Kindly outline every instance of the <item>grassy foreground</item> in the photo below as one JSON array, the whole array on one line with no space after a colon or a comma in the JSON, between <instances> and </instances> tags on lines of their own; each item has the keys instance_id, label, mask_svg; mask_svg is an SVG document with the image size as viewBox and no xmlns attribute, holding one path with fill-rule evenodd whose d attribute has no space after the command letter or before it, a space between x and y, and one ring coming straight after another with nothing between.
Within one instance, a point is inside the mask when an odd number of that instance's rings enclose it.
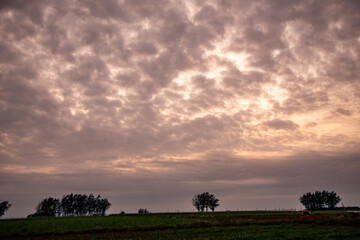
<instances>
[{"instance_id":1,"label":"grassy foreground","mask_svg":"<svg viewBox=\"0 0 360 240\"><path fill-rule=\"evenodd\" d=\"M0 220L0 239L275 239L360 239L360 217L352 217L342 212L319 212L309 216L304 215L298 212L229 212L207 213L177 213L155 214L134 214L100 217L74 217Z\"/></svg>"}]
</instances>

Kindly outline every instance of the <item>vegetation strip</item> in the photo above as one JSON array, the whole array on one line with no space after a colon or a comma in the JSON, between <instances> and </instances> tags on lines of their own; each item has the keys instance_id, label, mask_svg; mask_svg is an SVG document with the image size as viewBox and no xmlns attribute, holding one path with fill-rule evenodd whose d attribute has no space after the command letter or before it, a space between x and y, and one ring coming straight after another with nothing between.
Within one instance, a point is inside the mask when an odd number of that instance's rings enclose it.
<instances>
[{"instance_id":1,"label":"vegetation strip","mask_svg":"<svg viewBox=\"0 0 360 240\"><path fill-rule=\"evenodd\" d=\"M0 221L0 239L13 238L35 238L37 237L81 235L88 234L117 234L127 232L135 233L133 232L164 231L173 231L197 229L237 227L259 226L277 226L281 225L306 226L312 226L353 227L360 227L360 219L346 214L339 214L335 210L334 214L310 215L300 215L300 213L280 212L276 215L266 215L265 212L253 212L246 215L241 212L209 213L205 214L201 213L191 214L144 214L112 216L104 217L100 216L96 217L78 217L56 218L40 218L9 220L4 220Z\"/></svg>"}]
</instances>

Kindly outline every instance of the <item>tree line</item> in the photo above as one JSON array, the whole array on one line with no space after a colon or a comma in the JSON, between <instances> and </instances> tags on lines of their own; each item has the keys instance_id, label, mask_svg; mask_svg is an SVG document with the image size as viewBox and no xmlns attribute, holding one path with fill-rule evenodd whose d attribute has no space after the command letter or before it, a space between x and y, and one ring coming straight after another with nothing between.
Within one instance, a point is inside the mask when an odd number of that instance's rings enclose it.
<instances>
[{"instance_id":1,"label":"tree line","mask_svg":"<svg viewBox=\"0 0 360 240\"><path fill-rule=\"evenodd\" d=\"M28 217L38 217L42 216L46 217L65 216L72 216L93 215L104 216L107 210L110 208L111 204L106 198L102 198L99 194L96 198L93 194L88 195L84 194L75 194L71 193L63 196L61 200L56 198L49 197L44 199L37 205L35 213L28 215ZM337 205L341 200L340 196L333 191L329 192L324 190L322 191L315 191L314 193L308 192L299 197L299 202L308 210L335 209ZM219 200L212 194L205 192L200 194L196 194L192 199L193 206L200 212L208 211L209 210L214 211L219 205ZM0 202L0 217L12 206L7 201ZM138 213L151 213L146 209L139 209ZM122 212L123 215L126 212Z\"/></svg>"},{"instance_id":2,"label":"tree line","mask_svg":"<svg viewBox=\"0 0 360 240\"><path fill-rule=\"evenodd\" d=\"M337 205L341 200L340 196L332 190L331 192L323 190L324 191L315 191L314 193L308 192L300 196L299 200L304 207L308 210L335 209ZM210 210L213 211L219 206L219 200L214 195L207 192L203 192L205 193L195 195L192 200L192 204L197 210L202 212Z\"/></svg>"},{"instance_id":3,"label":"tree line","mask_svg":"<svg viewBox=\"0 0 360 240\"><path fill-rule=\"evenodd\" d=\"M71 193L63 196L61 200L51 197L43 199L36 207L36 212L32 214L28 215L28 217L44 217L67 216L74 216L91 215L104 216L106 211L110 208L111 204L106 198L102 198L99 194L96 198L93 194L88 195L86 194L75 194Z\"/></svg>"}]
</instances>

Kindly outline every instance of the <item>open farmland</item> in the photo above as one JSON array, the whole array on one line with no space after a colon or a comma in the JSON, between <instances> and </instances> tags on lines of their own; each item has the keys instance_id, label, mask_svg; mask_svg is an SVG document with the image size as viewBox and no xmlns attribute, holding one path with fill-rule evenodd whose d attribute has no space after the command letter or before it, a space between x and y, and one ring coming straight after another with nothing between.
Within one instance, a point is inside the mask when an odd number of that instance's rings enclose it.
<instances>
[{"instance_id":1,"label":"open farmland","mask_svg":"<svg viewBox=\"0 0 360 240\"><path fill-rule=\"evenodd\" d=\"M14 219L0 221L0 239L7 239L360 239L360 219L349 215L343 212L318 212L308 216L298 212L229 212L207 213L177 213L155 214L131 214L100 217L81 217Z\"/></svg>"}]
</instances>

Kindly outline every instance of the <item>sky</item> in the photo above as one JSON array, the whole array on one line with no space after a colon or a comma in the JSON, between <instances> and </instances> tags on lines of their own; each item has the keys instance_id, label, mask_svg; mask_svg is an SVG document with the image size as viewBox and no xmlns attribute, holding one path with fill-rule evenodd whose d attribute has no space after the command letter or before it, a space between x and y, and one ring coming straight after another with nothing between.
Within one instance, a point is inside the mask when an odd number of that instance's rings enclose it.
<instances>
[{"instance_id":1,"label":"sky","mask_svg":"<svg viewBox=\"0 0 360 240\"><path fill-rule=\"evenodd\" d=\"M191 201L193 195L207 191L219 198L220 207L216 210L285 209L302 209L298 198L304 193L319 190L334 191L339 194L345 206L360 206L360 1L354 0L293 0L234 1L224 0L203 1L173 0L119 0L93 1L57 0L39 1L2 0L0 7L0 201L9 201L12 205L4 217L13 218L24 217L34 212L37 204L46 197L60 198L68 193L99 194L113 204L107 213L136 212L140 208L147 208L150 212L194 211Z\"/></svg>"}]
</instances>

